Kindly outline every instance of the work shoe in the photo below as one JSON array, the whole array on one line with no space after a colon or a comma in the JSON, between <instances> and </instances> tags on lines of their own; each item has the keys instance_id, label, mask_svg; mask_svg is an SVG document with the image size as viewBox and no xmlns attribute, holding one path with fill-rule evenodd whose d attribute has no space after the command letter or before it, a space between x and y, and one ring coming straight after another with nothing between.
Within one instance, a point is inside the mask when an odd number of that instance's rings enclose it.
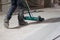
<instances>
[{"instance_id":1,"label":"work shoe","mask_svg":"<svg viewBox=\"0 0 60 40\"><path fill-rule=\"evenodd\" d=\"M9 21L6 17L4 20L4 26L7 28L9 28Z\"/></svg>"},{"instance_id":2,"label":"work shoe","mask_svg":"<svg viewBox=\"0 0 60 40\"><path fill-rule=\"evenodd\" d=\"M28 23L24 21L25 22L20 22L19 25L22 26L28 25Z\"/></svg>"}]
</instances>

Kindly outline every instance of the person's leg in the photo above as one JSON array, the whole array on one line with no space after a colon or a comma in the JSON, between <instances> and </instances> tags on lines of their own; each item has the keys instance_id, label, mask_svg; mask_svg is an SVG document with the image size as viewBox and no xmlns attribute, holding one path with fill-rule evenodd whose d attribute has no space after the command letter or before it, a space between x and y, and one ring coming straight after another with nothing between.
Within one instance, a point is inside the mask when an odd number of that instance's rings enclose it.
<instances>
[{"instance_id":1,"label":"person's leg","mask_svg":"<svg viewBox=\"0 0 60 40\"><path fill-rule=\"evenodd\" d=\"M18 10L19 8L18 19L19 25L26 25L28 23L26 22L25 22L23 17L24 17L23 13L24 15L24 6L22 2L22 0L18 0L17 2Z\"/></svg>"},{"instance_id":2,"label":"person's leg","mask_svg":"<svg viewBox=\"0 0 60 40\"><path fill-rule=\"evenodd\" d=\"M27 25L28 23L24 21L24 17L23 13L24 15L23 9L21 9L18 14L18 21L19 25L23 26L21 25Z\"/></svg>"},{"instance_id":3,"label":"person's leg","mask_svg":"<svg viewBox=\"0 0 60 40\"><path fill-rule=\"evenodd\" d=\"M7 18L9 21L13 13L17 7L17 1L15 0L11 0L11 7L8 12L7 14Z\"/></svg>"},{"instance_id":4,"label":"person's leg","mask_svg":"<svg viewBox=\"0 0 60 40\"><path fill-rule=\"evenodd\" d=\"M3 25L8 28L9 24L9 21L11 17L17 6L17 1L15 0L11 0L11 7L8 12L4 20L5 24Z\"/></svg>"}]
</instances>

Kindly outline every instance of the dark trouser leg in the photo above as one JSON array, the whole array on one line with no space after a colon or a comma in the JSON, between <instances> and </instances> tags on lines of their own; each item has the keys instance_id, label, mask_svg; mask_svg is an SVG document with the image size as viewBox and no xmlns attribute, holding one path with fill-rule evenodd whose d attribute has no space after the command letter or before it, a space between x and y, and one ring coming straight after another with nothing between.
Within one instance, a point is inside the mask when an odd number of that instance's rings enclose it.
<instances>
[{"instance_id":1,"label":"dark trouser leg","mask_svg":"<svg viewBox=\"0 0 60 40\"><path fill-rule=\"evenodd\" d=\"M27 24L24 20L23 15L24 17L23 13L24 15L24 6L22 2L22 0L18 0L17 4L19 11L18 15L18 19L19 25L23 25Z\"/></svg>"},{"instance_id":2,"label":"dark trouser leg","mask_svg":"<svg viewBox=\"0 0 60 40\"><path fill-rule=\"evenodd\" d=\"M17 4L16 0L11 0L11 8L9 10L7 15L4 20L4 26L7 28L9 28L9 21L11 17L17 6Z\"/></svg>"},{"instance_id":3,"label":"dark trouser leg","mask_svg":"<svg viewBox=\"0 0 60 40\"><path fill-rule=\"evenodd\" d=\"M21 26L26 25L28 24L28 23L24 21L24 17L23 13L24 15L24 10L22 8L20 11L19 9L18 17L18 21L19 25L23 25Z\"/></svg>"},{"instance_id":4,"label":"dark trouser leg","mask_svg":"<svg viewBox=\"0 0 60 40\"><path fill-rule=\"evenodd\" d=\"M19 26L23 21L24 23L23 15L24 17L23 13L23 9L20 9L18 14L18 18Z\"/></svg>"},{"instance_id":5,"label":"dark trouser leg","mask_svg":"<svg viewBox=\"0 0 60 40\"><path fill-rule=\"evenodd\" d=\"M11 7L8 12L7 17L7 18L9 21L13 13L17 7L17 1L15 0L11 0Z\"/></svg>"}]
</instances>

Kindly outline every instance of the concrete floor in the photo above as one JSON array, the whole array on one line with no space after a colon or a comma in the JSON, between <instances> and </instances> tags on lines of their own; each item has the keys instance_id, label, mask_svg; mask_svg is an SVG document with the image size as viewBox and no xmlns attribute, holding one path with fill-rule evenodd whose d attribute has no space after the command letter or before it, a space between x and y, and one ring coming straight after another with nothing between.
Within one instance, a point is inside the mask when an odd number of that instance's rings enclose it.
<instances>
[{"instance_id":1,"label":"concrete floor","mask_svg":"<svg viewBox=\"0 0 60 40\"><path fill-rule=\"evenodd\" d=\"M47 9L40 9L43 10L43 12L32 13L32 15L37 17L37 16L40 16L46 19L45 20L47 20L48 22L45 21L45 22L42 23L39 23L39 24L31 24L31 25L28 25L17 29L6 29L3 24L4 24L4 21L3 22L5 15L0 15L0 40L30 40L31 39L31 40L42 40L46 36L46 39L47 39L48 34L50 34L51 32L56 31L54 29L58 28L58 27L60 27L60 9L57 8L47 8ZM8 27L12 28L18 26L18 20L17 20L17 15L13 15L11 20L10 20L10 26ZM35 21L27 21L28 23L35 22ZM37 33L37 34L40 33L38 36L34 34ZM25 14L25 15L28 15L28 14ZM56 20L57 17L58 19ZM50 19L50 21L48 19ZM34 35L36 36L34 37ZM60 32L59 30L58 31ZM52 20L54 20L52 21ZM53 22L53 21L55 21ZM41 38L39 39L39 38ZM58 20L59 20L59 21ZM38 31L39 30L39 31ZM37 36L37 37L36 37ZM51 39L50 40L51 40Z\"/></svg>"},{"instance_id":2,"label":"concrete floor","mask_svg":"<svg viewBox=\"0 0 60 40\"><path fill-rule=\"evenodd\" d=\"M60 28L60 25L59 28L58 26L56 30L55 28L55 31L50 34L46 37L45 38L44 40L60 40L60 30L59 32Z\"/></svg>"}]
</instances>

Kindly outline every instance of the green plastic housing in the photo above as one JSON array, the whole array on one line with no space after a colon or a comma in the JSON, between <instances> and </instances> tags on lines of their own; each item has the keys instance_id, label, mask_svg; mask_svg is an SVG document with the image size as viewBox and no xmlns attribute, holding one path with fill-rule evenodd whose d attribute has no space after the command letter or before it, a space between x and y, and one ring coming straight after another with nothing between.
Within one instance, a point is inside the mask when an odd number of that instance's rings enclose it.
<instances>
[{"instance_id":1,"label":"green plastic housing","mask_svg":"<svg viewBox=\"0 0 60 40\"><path fill-rule=\"evenodd\" d=\"M24 19L27 20L38 21L43 21L45 19L43 18L33 17L25 16Z\"/></svg>"}]
</instances>

